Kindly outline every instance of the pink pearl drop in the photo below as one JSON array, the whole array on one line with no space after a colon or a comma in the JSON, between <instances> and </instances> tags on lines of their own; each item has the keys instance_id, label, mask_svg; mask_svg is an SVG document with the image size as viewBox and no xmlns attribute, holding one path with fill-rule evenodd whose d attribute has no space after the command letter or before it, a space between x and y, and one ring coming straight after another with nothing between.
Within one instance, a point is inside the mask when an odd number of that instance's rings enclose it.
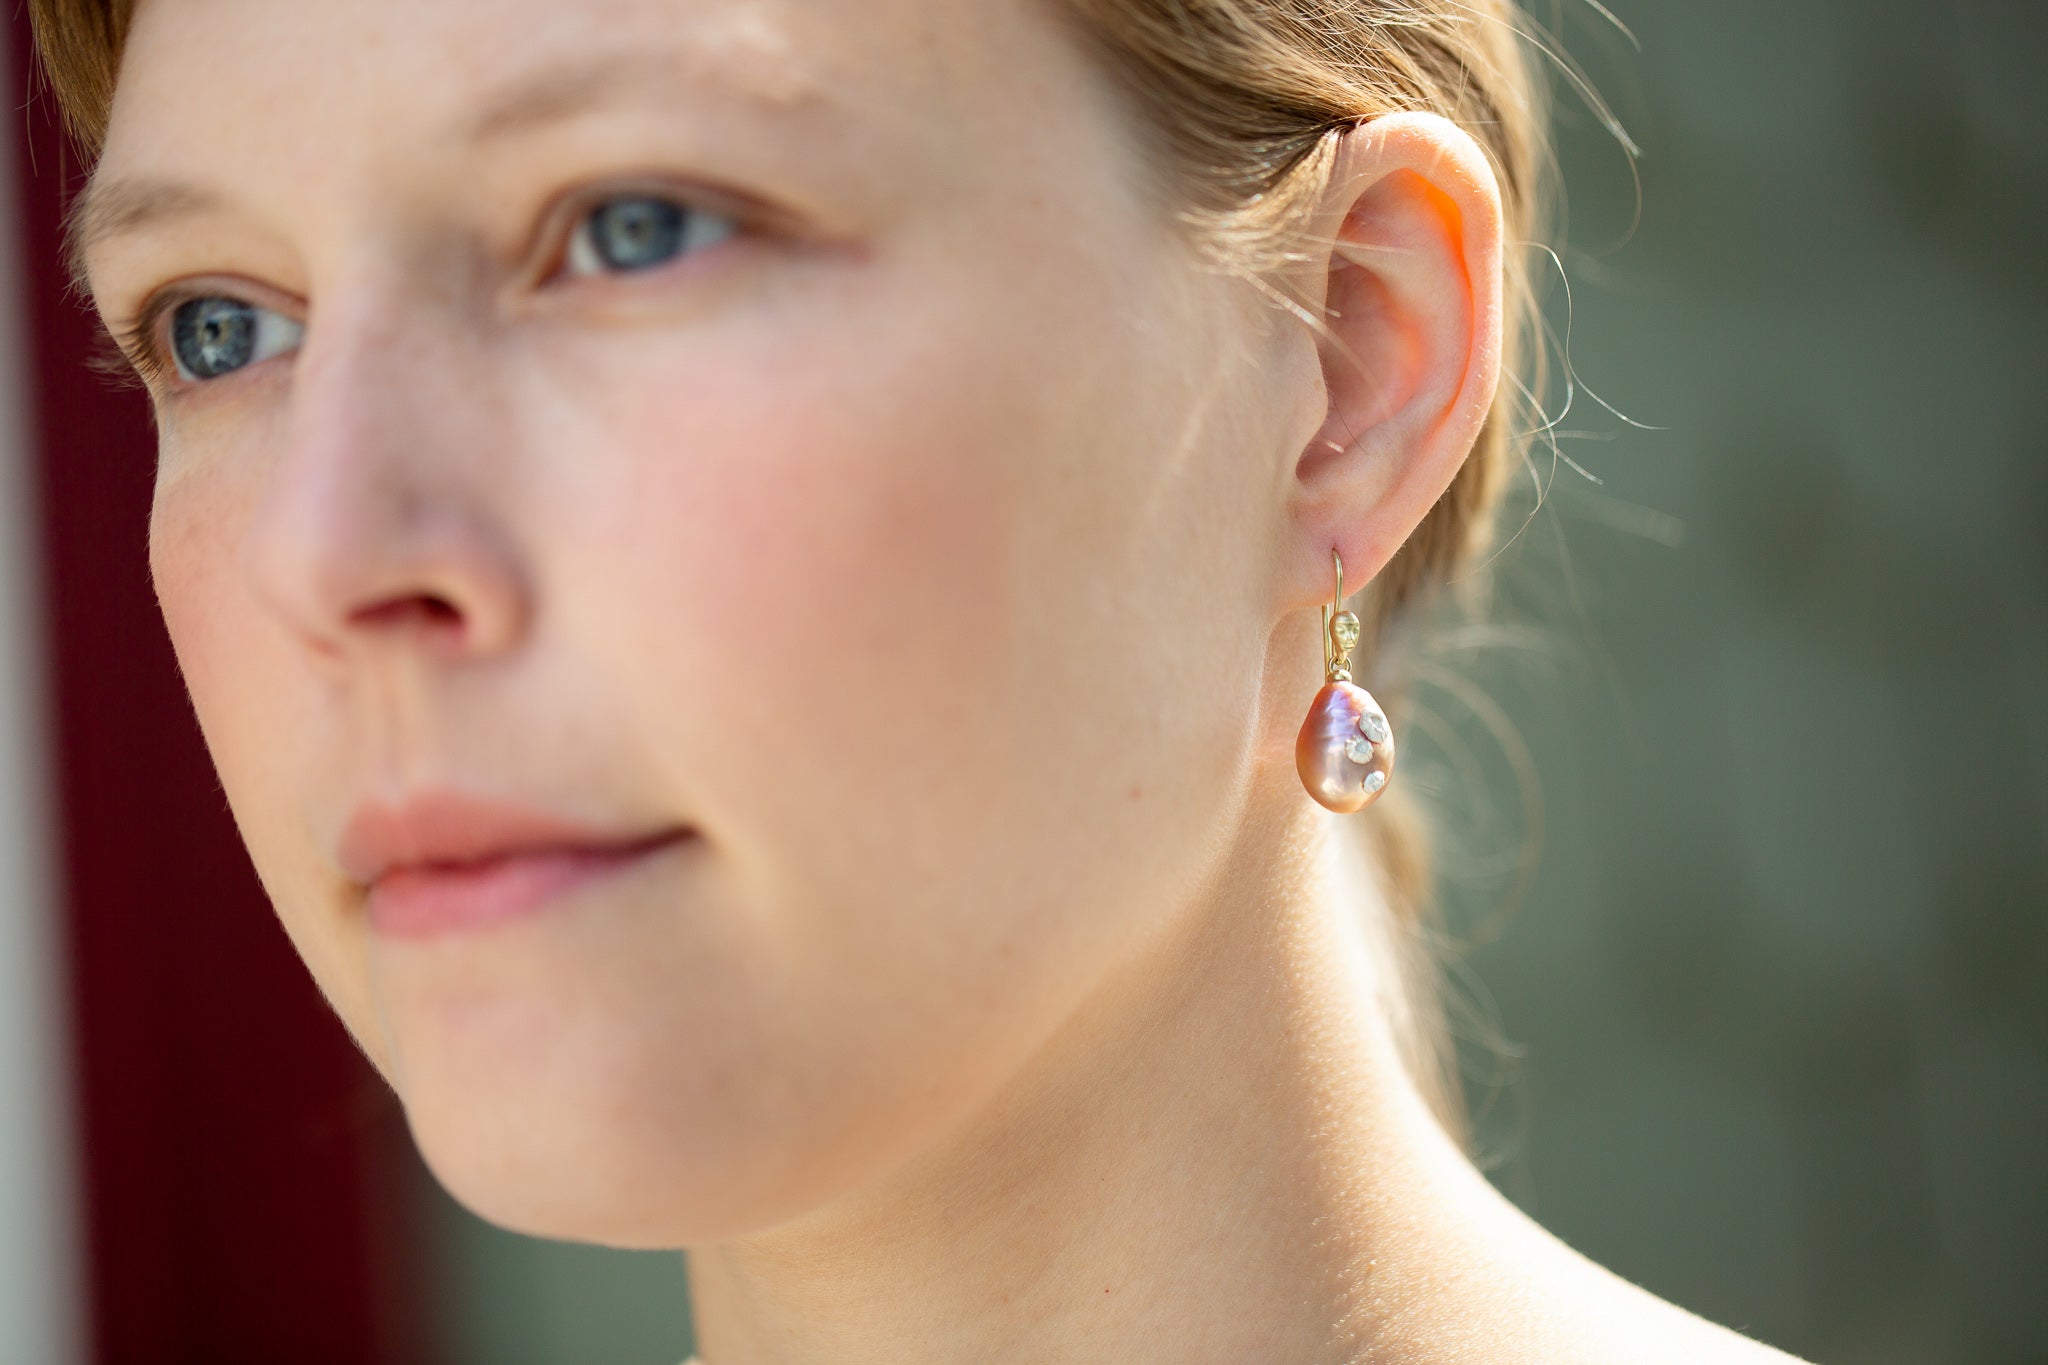
<instances>
[{"instance_id":1,"label":"pink pearl drop","mask_svg":"<svg viewBox=\"0 0 2048 1365\"><path fill-rule=\"evenodd\" d=\"M1364 807L1383 791L1395 758L1392 737L1372 744L1371 762L1362 765L1345 753L1347 743L1360 732L1360 716L1382 710L1366 690L1346 681L1328 682L1315 696L1296 741L1297 768L1311 796L1326 808L1339 813L1352 813ZM1382 773L1378 786L1368 786L1367 773Z\"/></svg>"}]
</instances>

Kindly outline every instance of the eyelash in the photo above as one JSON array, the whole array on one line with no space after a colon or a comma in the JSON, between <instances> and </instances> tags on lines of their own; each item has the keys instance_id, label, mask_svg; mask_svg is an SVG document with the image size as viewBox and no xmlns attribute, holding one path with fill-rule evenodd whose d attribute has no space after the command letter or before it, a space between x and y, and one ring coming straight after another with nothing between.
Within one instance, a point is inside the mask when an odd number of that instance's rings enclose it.
<instances>
[{"instance_id":1,"label":"eyelash","mask_svg":"<svg viewBox=\"0 0 2048 1365\"><path fill-rule=\"evenodd\" d=\"M103 328L96 340L97 344L90 362L91 367L128 387L157 388L168 378L175 375L175 366L165 358L158 343L164 318L191 296L180 290L166 290L149 297L131 323Z\"/></svg>"},{"instance_id":2,"label":"eyelash","mask_svg":"<svg viewBox=\"0 0 2048 1365\"><path fill-rule=\"evenodd\" d=\"M184 381L161 341L165 320L180 306L194 299L212 297L222 292L173 286L149 296L131 321L103 327L97 336L89 365L124 386L154 390L179 385L202 386L214 380ZM749 228L741 213L713 202L687 200L671 192L612 186L600 194L580 198L572 204L561 245L550 253L550 259L567 260L570 248L568 234L574 232L606 203L635 197L665 198L691 214L706 214L729 222L728 236L739 236ZM549 274L549 278L559 271L559 264Z\"/></svg>"}]
</instances>

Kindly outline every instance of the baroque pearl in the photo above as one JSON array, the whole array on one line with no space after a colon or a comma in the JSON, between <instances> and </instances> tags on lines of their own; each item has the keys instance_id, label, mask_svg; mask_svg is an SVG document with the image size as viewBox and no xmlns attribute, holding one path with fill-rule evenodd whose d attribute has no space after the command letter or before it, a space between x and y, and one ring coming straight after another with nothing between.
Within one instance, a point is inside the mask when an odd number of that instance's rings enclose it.
<instances>
[{"instance_id":1,"label":"baroque pearl","mask_svg":"<svg viewBox=\"0 0 2048 1365\"><path fill-rule=\"evenodd\" d=\"M1326 683L1313 700L1296 742L1297 768L1308 791L1322 806L1339 813L1355 812L1377 797L1386 785L1395 757L1391 732L1382 722L1368 730L1361 724L1362 717L1384 715L1368 691L1344 680ZM1365 762L1353 756L1353 742L1362 738L1370 742Z\"/></svg>"}]
</instances>

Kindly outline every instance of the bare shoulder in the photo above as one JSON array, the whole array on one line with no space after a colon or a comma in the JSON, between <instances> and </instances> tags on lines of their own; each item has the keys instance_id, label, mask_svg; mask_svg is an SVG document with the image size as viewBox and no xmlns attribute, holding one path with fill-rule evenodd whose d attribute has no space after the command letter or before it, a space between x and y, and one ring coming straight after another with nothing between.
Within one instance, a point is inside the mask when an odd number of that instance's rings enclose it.
<instances>
[{"instance_id":1,"label":"bare shoulder","mask_svg":"<svg viewBox=\"0 0 2048 1365\"><path fill-rule=\"evenodd\" d=\"M1588 1258L1539 1226L1467 1166L1450 1184L1463 1186L1454 1217L1437 1226L1442 1235L1430 1248L1434 1268L1424 1293L1406 1296L1407 1339L1419 1348L1408 1357L1444 1365L1514 1362L1518 1365L1643 1365L1806 1365L1801 1359L1667 1301Z\"/></svg>"},{"instance_id":2,"label":"bare shoulder","mask_svg":"<svg viewBox=\"0 0 2048 1365\"><path fill-rule=\"evenodd\" d=\"M1576 1365L1636 1365L1649 1360L1675 1365L1807 1365L1801 1359L1727 1326L1717 1324L1659 1297L1556 1242L1556 1256L1546 1268L1547 1291L1532 1316L1537 1333L1551 1337L1544 1348L1522 1357L1531 1361L1571 1360Z\"/></svg>"},{"instance_id":3,"label":"bare shoulder","mask_svg":"<svg viewBox=\"0 0 2048 1365\"><path fill-rule=\"evenodd\" d=\"M1682 1309L1587 1263L1586 1273L1532 1277L1504 1266L1500 1280L1482 1290L1459 1286L1429 1308L1391 1325L1399 1346L1388 1358L1439 1365L1638 1365L1805 1365L1799 1358Z\"/></svg>"},{"instance_id":4,"label":"bare shoulder","mask_svg":"<svg viewBox=\"0 0 2048 1365\"><path fill-rule=\"evenodd\" d=\"M1694 1365L1806 1365L1801 1359L1727 1327L1709 1321L1629 1284L1625 1291L1640 1301L1636 1312L1618 1313L1598 1334L1608 1356L1617 1362L1655 1360Z\"/></svg>"}]
</instances>

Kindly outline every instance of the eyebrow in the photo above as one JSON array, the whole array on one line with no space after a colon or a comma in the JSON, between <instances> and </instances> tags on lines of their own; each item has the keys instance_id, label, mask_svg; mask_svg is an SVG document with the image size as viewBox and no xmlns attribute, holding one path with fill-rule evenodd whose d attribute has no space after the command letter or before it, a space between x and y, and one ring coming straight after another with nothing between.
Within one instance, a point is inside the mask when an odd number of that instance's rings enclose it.
<instances>
[{"instance_id":1,"label":"eyebrow","mask_svg":"<svg viewBox=\"0 0 2048 1365\"><path fill-rule=\"evenodd\" d=\"M716 88L774 114L832 103L826 88L781 52L748 35L734 34L673 51L624 50L548 63L514 78L484 97L478 109L458 122L454 136L459 145L474 146L513 137L613 105L632 103L684 89ZM104 180L95 172L64 213L64 258L75 289L87 290L86 253L105 239L224 209L227 201L216 192L190 183L141 174Z\"/></svg>"},{"instance_id":2,"label":"eyebrow","mask_svg":"<svg viewBox=\"0 0 2048 1365\"><path fill-rule=\"evenodd\" d=\"M192 217L219 210L225 201L216 193L191 184L148 176L126 177L109 181L93 176L79 195L65 209L63 227L64 258L73 287L83 292L87 287L85 257L89 248L101 240L183 217Z\"/></svg>"}]
</instances>

